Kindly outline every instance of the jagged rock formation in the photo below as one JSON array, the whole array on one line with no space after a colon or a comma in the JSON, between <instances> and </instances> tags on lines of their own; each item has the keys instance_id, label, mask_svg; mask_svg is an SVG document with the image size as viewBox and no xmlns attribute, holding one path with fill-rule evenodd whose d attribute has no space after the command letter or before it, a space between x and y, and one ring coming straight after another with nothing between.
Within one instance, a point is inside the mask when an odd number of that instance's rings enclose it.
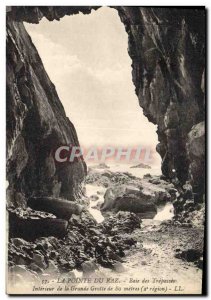
<instances>
[{"instance_id":1,"label":"jagged rock formation","mask_svg":"<svg viewBox=\"0 0 211 300\"><path fill-rule=\"evenodd\" d=\"M129 54L132 58L133 80L139 100L140 106L143 107L143 111L150 121L158 125L158 138L160 143L157 146L157 150L160 154L162 158L162 172L168 178L172 178L177 177L182 184L191 177L194 190L195 193L203 194L204 190L204 169L202 168L201 176L202 180L199 183L198 178L193 176L191 166L192 158L189 154L187 146L188 135L194 125L199 123L205 119L204 86L205 48L205 11L201 9L143 8L138 9L121 7L119 11L121 19L124 24L129 36ZM204 159L202 154L200 166L204 165ZM202 151L204 151L204 144L202 144Z\"/></svg>"},{"instance_id":2,"label":"jagged rock formation","mask_svg":"<svg viewBox=\"0 0 211 300\"><path fill-rule=\"evenodd\" d=\"M159 142L157 149L162 158L162 171L165 176L172 179L178 178L179 182L183 184L190 178L195 193L200 197L204 192L204 146L202 145L200 154L188 150L193 146L191 131L197 123L202 127L205 116L204 86L205 62L205 9L192 9L132 7L115 7L128 34L129 47L128 51L132 61L132 77L140 105L150 121L158 125L158 134ZM58 20L65 15L71 15L81 12L86 14L99 7L7 7L7 125L8 159L7 170L11 197L22 203L20 196L42 195L62 197L69 199L76 198L80 191L80 186L85 174L85 165L82 161L69 165L56 166L50 153L51 149L63 144L78 144L77 136L73 125L67 118L54 86L48 78L36 49L33 44L23 25L23 21L37 23L44 17L51 21ZM196 175L199 171L198 166L201 171L200 182ZM201 129L200 134L205 133Z\"/></svg>"},{"instance_id":3,"label":"jagged rock formation","mask_svg":"<svg viewBox=\"0 0 211 300\"><path fill-rule=\"evenodd\" d=\"M55 87L51 82L44 68L36 49L33 44L30 37L26 31L22 22L16 22L9 18L7 25L7 179L9 182L9 187L8 198L11 199L11 203L17 205L24 205L24 199L30 196L49 196L60 197L72 200L78 199L81 192L81 184L86 173L86 166L83 160L66 164L56 164L53 157L53 152L58 147L62 145L79 145L78 139L74 126L66 116L64 109L58 97Z\"/></svg>"},{"instance_id":4,"label":"jagged rock formation","mask_svg":"<svg viewBox=\"0 0 211 300\"><path fill-rule=\"evenodd\" d=\"M82 216L80 220L72 216L67 227L67 221L56 219L51 223L51 231L55 237L56 233L61 235L63 227L66 227L67 233L64 240L51 236L45 237L46 230L50 228L38 226L33 232L29 232L29 228L26 228L25 223L21 224L23 231L19 232L23 235L16 238L12 237L8 246L9 266L9 272L14 279L18 281L19 267L24 268L27 273L25 280L28 280L32 272L34 275L47 273L56 276L65 272L70 276L68 272L76 268L86 273L88 264L94 262L104 267L115 269L116 262L121 261L121 257L125 256L125 250L130 249L132 245L136 244L135 240L128 235L136 229L140 227L140 222L135 214L126 212L121 212L100 224L96 225L93 219L86 215ZM39 219L41 226L41 222L45 222L45 226L48 219ZM58 225L53 233L54 225ZM43 236L39 235L42 230ZM52 268L52 262L54 267Z\"/></svg>"}]
</instances>

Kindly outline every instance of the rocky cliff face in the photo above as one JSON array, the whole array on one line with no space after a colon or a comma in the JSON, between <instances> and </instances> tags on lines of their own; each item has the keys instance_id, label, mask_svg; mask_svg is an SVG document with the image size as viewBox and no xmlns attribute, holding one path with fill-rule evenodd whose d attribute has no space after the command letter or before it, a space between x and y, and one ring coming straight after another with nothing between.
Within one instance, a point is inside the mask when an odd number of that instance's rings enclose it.
<instances>
[{"instance_id":1,"label":"rocky cliff face","mask_svg":"<svg viewBox=\"0 0 211 300\"><path fill-rule=\"evenodd\" d=\"M62 145L79 145L78 139L74 126L66 116L62 105L58 97L55 87L51 82L44 68L36 49L33 44L30 37L27 33L22 22L17 22L10 19L7 25L7 178L9 182L9 187L8 196L12 203L18 206L25 205L25 199L31 196L52 196L75 200L81 193L81 187L86 171L86 167L83 160L69 164L56 164L54 160L52 150Z\"/></svg>"},{"instance_id":2,"label":"rocky cliff face","mask_svg":"<svg viewBox=\"0 0 211 300\"><path fill-rule=\"evenodd\" d=\"M149 8L125 7L114 7L118 12L128 34L129 47L128 51L132 61L132 76L138 98L144 113L151 122L158 125L158 134L159 142L157 149L162 158L162 171L166 178L178 181L182 185L190 179L195 193L200 198L204 191L204 129L205 109L204 92L205 56L205 13L204 9ZM70 144L78 145L78 139L73 125L67 118L54 86L45 71L37 51L23 25L23 21L37 23L44 17L51 21L58 20L65 15L69 15L81 12L88 13L99 7L45 7L7 7L7 141L8 145L7 158L7 170L11 196L17 203L24 202L24 196L51 195L62 197L69 199L75 199L80 193L81 186L86 170L84 162L80 161L74 164L58 166L54 163L50 150L61 144ZM199 173L201 180L197 180Z\"/></svg>"},{"instance_id":3,"label":"rocky cliff face","mask_svg":"<svg viewBox=\"0 0 211 300\"><path fill-rule=\"evenodd\" d=\"M159 142L157 149L162 158L162 171L165 176L174 180L176 176L183 185L187 179L191 179L195 193L203 194L204 188L204 123L205 113L204 90L205 48L205 11L196 9L142 8L138 9L131 7L122 7L118 9L121 20L124 24L129 37L129 55L132 57L133 79L140 105L143 109L143 111L150 121L159 126L157 131ZM201 131L195 135L191 134L191 141L201 148L197 155L197 163L193 169L193 156L188 148L190 133L195 125L200 123L200 126L195 126L195 132ZM194 142L194 138L198 140L198 135L203 136L200 140L202 144ZM195 175L201 173L201 180Z\"/></svg>"}]
</instances>

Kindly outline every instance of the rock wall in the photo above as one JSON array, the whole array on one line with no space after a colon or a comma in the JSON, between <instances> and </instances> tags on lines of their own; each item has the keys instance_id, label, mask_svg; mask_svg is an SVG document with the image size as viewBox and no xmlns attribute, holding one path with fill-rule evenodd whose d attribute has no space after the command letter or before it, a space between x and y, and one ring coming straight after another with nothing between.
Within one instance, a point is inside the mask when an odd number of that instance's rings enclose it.
<instances>
[{"instance_id":1,"label":"rock wall","mask_svg":"<svg viewBox=\"0 0 211 300\"><path fill-rule=\"evenodd\" d=\"M205 12L204 8L194 9L164 8L130 7L121 6L116 8L128 34L128 51L132 61L132 77L140 105L150 122L159 125L157 130L159 141L157 149L162 158L162 172L166 178L170 178L184 184L187 180L191 180L194 191L200 197L204 190L204 146L205 92L204 88L205 60ZM7 154L7 171L11 197L17 202L24 202L23 196L52 195L70 199L78 197L86 170L84 162L80 161L71 165L56 166L50 153L51 149L62 144L79 144L73 124L67 118L54 86L45 71L38 53L24 27L23 21L37 23L45 16L49 21L81 12L86 14L99 7L42 7L7 7L7 141L8 145ZM200 134L200 151L193 150L198 144ZM195 174L200 174L200 181Z\"/></svg>"},{"instance_id":2,"label":"rock wall","mask_svg":"<svg viewBox=\"0 0 211 300\"><path fill-rule=\"evenodd\" d=\"M74 200L81 195L82 184L86 173L86 166L83 160L72 163L56 164L53 157L53 150L62 145L79 145L78 139L74 126L66 116L64 109L59 99L55 88L44 69L42 62L22 22L17 22L8 17L7 28L7 107L6 111L7 115L7 179L9 183L8 198L11 203L18 206L25 206L27 197L34 196L54 196Z\"/></svg>"},{"instance_id":3,"label":"rock wall","mask_svg":"<svg viewBox=\"0 0 211 300\"><path fill-rule=\"evenodd\" d=\"M129 37L129 47L128 52L132 59L132 70L133 80L140 105L143 109L144 113L149 120L159 126L157 131L159 142L157 149L162 158L162 171L165 176L174 180L178 180L183 185L189 178L193 186L194 192L200 195L204 193L204 179L205 175L204 166L204 157L205 153L204 136L205 103L204 99L205 95L204 85L205 63L205 9L148 8L120 7L118 9L121 20L124 24ZM189 136L194 127L196 132L199 128L195 125L200 123L200 134L201 150L197 157L198 162L193 165L193 154L188 150ZM192 140L196 139L192 134ZM200 174L200 180L196 174Z\"/></svg>"}]
</instances>

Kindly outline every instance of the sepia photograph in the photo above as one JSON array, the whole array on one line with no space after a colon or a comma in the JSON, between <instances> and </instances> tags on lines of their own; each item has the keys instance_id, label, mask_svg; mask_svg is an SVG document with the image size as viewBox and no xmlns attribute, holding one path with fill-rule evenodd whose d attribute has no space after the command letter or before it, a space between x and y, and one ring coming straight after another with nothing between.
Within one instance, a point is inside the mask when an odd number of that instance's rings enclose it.
<instances>
[{"instance_id":1,"label":"sepia photograph","mask_svg":"<svg viewBox=\"0 0 211 300\"><path fill-rule=\"evenodd\" d=\"M6 294L14 295L205 295L207 290L206 281L206 163L206 37L207 11L205 6L143 6L138 6L9 6L5 7L6 21L6 258Z\"/></svg>"}]
</instances>

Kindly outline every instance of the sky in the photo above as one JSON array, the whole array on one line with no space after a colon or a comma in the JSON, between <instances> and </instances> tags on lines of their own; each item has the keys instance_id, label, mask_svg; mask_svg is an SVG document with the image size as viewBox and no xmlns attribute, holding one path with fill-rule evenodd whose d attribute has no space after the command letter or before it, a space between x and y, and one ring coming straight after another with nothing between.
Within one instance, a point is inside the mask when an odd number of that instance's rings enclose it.
<instances>
[{"instance_id":1,"label":"sky","mask_svg":"<svg viewBox=\"0 0 211 300\"><path fill-rule=\"evenodd\" d=\"M46 70L51 80L55 85L60 99L63 104L67 115L75 126L78 136L80 144L85 147L109 145L118 146L129 146L140 145L144 147L149 147L154 150L158 142L156 131L156 126L149 122L143 114L142 109L139 105L137 96L135 94L135 88L132 82L131 67L131 60L127 52L128 42L128 36L116 10L108 7L103 7L87 15L81 14L63 17L60 21L54 21L50 22L44 18L37 24L24 24L34 43L37 48ZM160 158L158 154L154 154L156 164L160 164Z\"/></svg>"}]
</instances>

